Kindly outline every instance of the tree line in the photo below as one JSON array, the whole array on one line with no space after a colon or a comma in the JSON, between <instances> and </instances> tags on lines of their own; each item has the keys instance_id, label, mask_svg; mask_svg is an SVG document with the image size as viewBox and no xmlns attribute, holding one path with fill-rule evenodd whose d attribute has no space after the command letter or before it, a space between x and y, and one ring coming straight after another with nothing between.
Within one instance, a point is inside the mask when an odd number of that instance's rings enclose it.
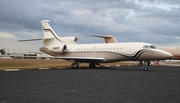
<instances>
[{"instance_id":1,"label":"tree line","mask_svg":"<svg viewBox=\"0 0 180 103\"><path fill-rule=\"evenodd\" d=\"M0 49L0 53L3 54L5 54L6 53L4 49Z\"/></svg>"}]
</instances>

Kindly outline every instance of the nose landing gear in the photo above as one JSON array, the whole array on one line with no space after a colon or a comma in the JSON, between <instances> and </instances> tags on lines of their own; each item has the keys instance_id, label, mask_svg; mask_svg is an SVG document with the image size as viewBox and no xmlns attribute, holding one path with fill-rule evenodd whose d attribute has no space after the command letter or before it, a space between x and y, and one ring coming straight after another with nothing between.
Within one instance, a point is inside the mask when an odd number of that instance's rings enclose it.
<instances>
[{"instance_id":1,"label":"nose landing gear","mask_svg":"<svg viewBox=\"0 0 180 103\"><path fill-rule=\"evenodd\" d=\"M150 65L150 61L146 61L144 62L145 68L144 66L144 71L148 71L148 66Z\"/></svg>"},{"instance_id":2,"label":"nose landing gear","mask_svg":"<svg viewBox=\"0 0 180 103\"><path fill-rule=\"evenodd\" d=\"M148 66L149 66L151 62L150 61L146 61L142 62L144 61L139 61L138 66L143 66L144 64L145 68L144 66L144 71L148 71Z\"/></svg>"}]
</instances>

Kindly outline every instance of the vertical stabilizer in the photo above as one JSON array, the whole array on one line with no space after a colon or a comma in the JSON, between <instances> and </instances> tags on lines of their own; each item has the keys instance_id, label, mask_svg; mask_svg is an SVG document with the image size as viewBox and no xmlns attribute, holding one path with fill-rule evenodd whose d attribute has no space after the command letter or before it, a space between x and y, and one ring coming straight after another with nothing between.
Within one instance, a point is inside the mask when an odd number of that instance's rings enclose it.
<instances>
[{"instance_id":1,"label":"vertical stabilizer","mask_svg":"<svg viewBox=\"0 0 180 103\"><path fill-rule=\"evenodd\" d=\"M43 20L42 22L41 20L43 35L44 33L44 38L58 38L57 34L56 34L49 24L49 22L48 24L49 20Z\"/></svg>"},{"instance_id":2,"label":"vertical stabilizer","mask_svg":"<svg viewBox=\"0 0 180 103\"><path fill-rule=\"evenodd\" d=\"M59 44L59 43L63 43L62 39L61 41L60 38L54 31L51 27L48 22L50 21L48 20L42 20L41 22L43 34L44 36L44 40L43 40L45 48L46 47L48 47Z\"/></svg>"}]
</instances>

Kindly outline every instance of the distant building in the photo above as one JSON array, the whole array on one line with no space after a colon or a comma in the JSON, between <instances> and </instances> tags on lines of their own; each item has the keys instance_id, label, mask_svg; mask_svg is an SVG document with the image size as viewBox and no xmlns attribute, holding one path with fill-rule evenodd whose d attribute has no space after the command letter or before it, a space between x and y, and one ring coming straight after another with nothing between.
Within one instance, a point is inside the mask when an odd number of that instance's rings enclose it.
<instances>
[{"instance_id":1,"label":"distant building","mask_svg":"<svg viewBox=\"0 0 180 103\"><path fill-rule=\"evenodd\" d=\"M47 55L49 54L40 53L38 54L37 55L37 59L49 59L53 56Z\"/></svg>"},{"instance_id":2,"label":"distant building","mask_svg":"<svg viewBox=\"0 0 180 103\"><path fill-rule=\"evenodd\" d=\"M24 59L47 59L53 56L50 56L50 55L39 52L28 52L23 54Z\"/></svg>"},{"instance_id":3,"label":"distant building","mask_svg":"<svg viewBox=\"0 0 180 103\"><path fill-rule=\"evenodd\" d=\"M51 57L50 55L39 52L29 52L25 53L10 53L2 55L1 54L0 52L0 58L5 58L18 59L51 59L52 55Z\"/></svg>"}]
</instances>

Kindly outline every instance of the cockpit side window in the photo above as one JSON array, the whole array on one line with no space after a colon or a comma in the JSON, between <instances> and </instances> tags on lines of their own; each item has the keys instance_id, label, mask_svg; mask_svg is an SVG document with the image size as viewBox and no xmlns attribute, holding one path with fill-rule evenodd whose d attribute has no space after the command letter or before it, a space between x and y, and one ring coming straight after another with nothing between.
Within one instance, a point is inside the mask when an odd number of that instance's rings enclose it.
<instances>
[{"instance_id":1,"label":"cockpit side window","mask_svg":"<svg viewBox=\"0 0 180 103\"><path fill-rule=\"evenodd\" d=\"M144 45L143 49L144 48L145 49L149 49L149 45Z\"/></svg>"}]
</instances>

